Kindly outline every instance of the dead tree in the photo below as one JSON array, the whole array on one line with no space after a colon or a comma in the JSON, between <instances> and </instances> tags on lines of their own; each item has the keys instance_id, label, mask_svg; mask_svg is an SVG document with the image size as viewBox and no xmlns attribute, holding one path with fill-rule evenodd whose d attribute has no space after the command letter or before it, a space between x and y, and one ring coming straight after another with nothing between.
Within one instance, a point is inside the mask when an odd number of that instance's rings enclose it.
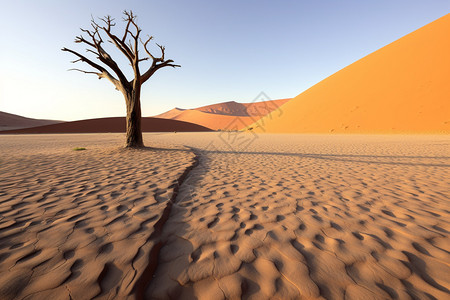
<instances>
[{"instance_id":1,"label":"dead tree","mask_svg":"<svg viewBox=\"0 0 450 300\"><path fill-rule=\"evenodd\" d=\"M170 59L165 60L165 47L157 44L161 51L161 57L153 56L147 47L149 42L154 38L150 35L144 42L140 37L141 30L136 23L136 15L131 11L123 11L124 16L125 28L123 36L120 38L112 32L113 27L116 25L111 17L100 18L98 23L92 18L91 25L92 29L81 29L81 31L87 35L86 38L80 35L75 38L75 43L82 43L87 45L87 52L94 54L101 64L96 63L87 57L73 50L66 48L62 48L62 51L66 51L71 53L78 57L73 63L80 62L84 62L97 71L89 71L78 69L70 69L89 74L96 74L100 79L105 78L112 82L117 90L121 92L125 99L127 115L126 116L126 147L143 147L143 142L141 126L141 107L140 103L141 87L156 71L164 67L180 67L180 65L173 64L174 61ZM134 79L128 80L118 65L108 53L103 46L103 37L120 50L120 51L129 61L134 73ZM145 72L141 73L139 66L140 63L151 59L151 64ZM138 49L140 44L143 46L146 56L141 58Z\"/></svg>"}]
</instances>

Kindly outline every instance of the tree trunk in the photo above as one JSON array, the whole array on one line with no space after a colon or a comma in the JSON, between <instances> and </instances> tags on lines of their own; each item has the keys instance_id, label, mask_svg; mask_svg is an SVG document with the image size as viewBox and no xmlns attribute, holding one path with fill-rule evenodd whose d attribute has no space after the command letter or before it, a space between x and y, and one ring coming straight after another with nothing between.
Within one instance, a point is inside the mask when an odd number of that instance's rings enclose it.
<instances>
[{"instance_id":1,"label":"tree trunk","mask_svg":"<svg viewBox=\"0 0 450 300\"><path fill-rule=\"evenodd\" d=\"M126 148L135 148L144 147L142 134L141 127L141 117L140 94L140 87L135 87L134 89L125 95L126 104L127 108L126 125Z\"/></svg>"}]
</instances>

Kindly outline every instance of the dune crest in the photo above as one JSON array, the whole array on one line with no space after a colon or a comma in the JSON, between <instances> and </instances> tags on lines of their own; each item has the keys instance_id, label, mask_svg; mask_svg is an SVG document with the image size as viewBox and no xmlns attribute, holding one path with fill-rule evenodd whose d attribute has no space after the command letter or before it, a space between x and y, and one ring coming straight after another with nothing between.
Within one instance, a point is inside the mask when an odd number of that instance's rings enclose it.
<instances>
[{"instance_id":1,"label":"dune crest","mask_svg":"<svg viewBox=\"0 0 450 300\"><path fill-rule=\"evenodd\" d=\"M126 128L125 117L113 117L111 118L105 118L91 119L54 124L23 129L11 130L0 132L0 134L20 134L65 133L90 133L125 132ZM174 131L185 132L212 131L210 129L200 125L183 121L148 117L141 120L142 132L172 132Z\"/></svg>"},{"instance_id":2,"label":"dune crest","mask_svg":"<svg viewBox=\"0 0 450 300\"><path fill-rule=\"evenodd\" d=\"M17 129L34 127L47 125L61 123L62 121L53 120L37 119L29 118L18 115L8 113L0 111L0 131L5 130L12 130Z\"/></svg>"},{"instance_id":3,"label":"dune crest","mask_svg":"<svg viewBox=\"0 0 450 300\"><path fill-rule=\"evenodd\" d=\"M209 105L192 109L185 109L175 108L169 111L156 116L156 117L183 121L197 124L216 130L240 130L255 122L264 116L279 108L282 105L290 100L291 98L285 99L247 103L240 103L232 101Z\"/></svg>"},{"instance_id":4,"label":"dune crest","mask_svg":"<svg viewBox=\"0 0 450 300\"><path fill-rule=\"evenodd\" d=\"M284 114L281 118L263 120L251 125L258 131L277 133L446 133L450 133L450 38L450 13L441 18L411 33L359 60L318 83L282 106Z\"/></svg>"}]
</instances>

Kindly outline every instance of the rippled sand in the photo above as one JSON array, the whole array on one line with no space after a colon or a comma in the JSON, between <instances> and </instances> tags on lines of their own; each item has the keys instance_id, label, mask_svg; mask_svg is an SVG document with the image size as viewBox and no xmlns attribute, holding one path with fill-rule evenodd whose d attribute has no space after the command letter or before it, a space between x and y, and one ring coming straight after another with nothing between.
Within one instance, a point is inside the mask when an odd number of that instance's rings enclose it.
<instances>
[{"instance_id":1,"label":"rippled sand","mask_svg":"<svg viewBox=\"0 0 450 300\"><path fill-rule=\"evenodd\" d=\"M166 299L170 298L229 299L249 298L258 299L387 299L444 299L450 297L450 199L450 136L432 136L260 135L222 132L218 133L145 134L146 145L159 148L125 152L117 147L123 140L123 135L57 135L0 137L0 294L4 299L56 297L62 299L110 298L114 296L124 298ZM71 151L76 146L87 147L87 151Z\"/></svg>"}]
</instances>

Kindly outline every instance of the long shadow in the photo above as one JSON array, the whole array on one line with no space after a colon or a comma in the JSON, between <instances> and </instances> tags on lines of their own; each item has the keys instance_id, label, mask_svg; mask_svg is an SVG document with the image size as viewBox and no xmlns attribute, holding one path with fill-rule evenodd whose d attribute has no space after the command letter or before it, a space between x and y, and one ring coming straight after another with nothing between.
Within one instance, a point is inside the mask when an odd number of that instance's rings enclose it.
<instances>
[{"instance_id":1,"label":"long shadow","mask_svg":"<svg viewBox=\"0 0 450 300\"><path fill-rule=\"evenodd\" d=\"M267 155L310 158L335 161L352 162L356 162L372 164L401 165L435 167L450 167L450 164L417 163L403 162L393 162L370 160L354 159L357 158L362 158L385 159L387 158L396 159L450 159L450 157L442 156L443 157L421 156L394 156L372 155L364 155L342 154L324 154L302 153L296 153L268 152L246 151L229 151L211 150L207 150L186 146L200 154L227 154L250 155Z\"/></svg>"},{"instance_id":2,"label":"long shadow","mask_svg":"<svg viewBox=\"0 0 450 300\"><path fill-rule=\"evenodd\" d=\"M249 155L269 155L291 157L309 158L333 161L354 162L373 164L398 165L438 167L450 167L450 164L433 164L401 162L378 161L375 159L450 159L450 157L404 156L372 155L321 154L303 153L281 153L275 152L241 151L227 151L211 150L192 147L184 145L185 148L165 148L145 147L137 151L162 151L187 152L195 154L197 162L183 174L178 182L177 190L174 197L171 202L180 206L179 209L183 210L182 205L184 201L190 201L192 196L188 191L186 198L178 191L182 184L186 190L186 185L197 187L198 182L204 174L208 172L209 166L211 162L208 156L210 154ZM145 291L150 287L153 277L157 272L160 251L164 251L165 247L171 246L168 241L168 237L161 237L163 239L150 256L153 265L149 268L137 285L141 289L137 294L139 299L144 299ZM408 252L411 268L417 269L426 282L430 284L434 287L445 292L449 292L446 288L439 285L423 271L424 267L422 262ZM242 283L242 293L248 296L253 293L259 288L257 284L245 278ZM161 236L163 224L171 217L170 211L171 205L166 209L166 213L162 219L164 219L157 233ZM310 260L309 267L314 269L314 257L301 249L305 257ZM181 287L173 294L180 296L184 290L188 293L193 292L189 289L183 289ZM189 253L194 250L193 245L186 241ZM321 292L327 294L329 292L325 286L320 286ZM184 263L188 264L190 255L186 255ZM187 228L180 227L180 232L184 232ZM189 211L186 206L185 211ZM390 247L388 244L384 247Z\"/></svg>"},{"instance_id":3,"label":"long shadow","mask_svg":"<svg viewBox=\"0 0 450 300\"><path fill-rule=\"evenodd\" d=\"M149 262L137 279L133 288L133 292L136 299L146 299L146 291L154 277L160 261L160 253L161 249L166 243L162 236L165 223L167 222L171 214L171 211L174 203L176 203L180 188L185 181L189 174L199 163L199 157L195 154L192 164L186 168L182 174L176 179L173 188L173 192L171 198L166 203L166 205L162 212L161 216L153 226L153 231L145 243L153 242L154 244L151 248L147 258ZM145 147L146 148L140 148L136 151L180 151L193 153L188 149L169 149Z\"/></svg>"},{"instance_id":4,"label":"long shadow","mask_svg":"<svg viewBox=\"0 0 450 300\"><path fill-rule=\"evenodd\" d=\"M196 211L193 201L192 203L193 198L198 198L196 194L202 191L202 187L198 185L205 174L209 171L212 158L207 156L204 150L191 147L185 146L189 150L179 149L171 149L155 148L147 150L176 151L187 151L195 154L197 161L188 171L183 178L173 202L177 207L176 216L171 213L168 218L172 217L177 218L178 227L177 230L177 236L182 237L186 231L192 230L188 224L184 222L180 222L183 218ZM162 247L158 249L158 257L157 261L161 261L160 253L168 250L166 249L172 247L185 247L186 255L177 256L177 264L190 266L191 261L197 262L198 254L196 255L194 246L189 240L182 238L177 240L169 235L163 236ZM197 299L193 292L192 281L186 286L177 286L168 292L171 298L182 299ZM240 285L243 298L248 298L260 290L260 285L244 275L241 280ZM147 276L143 288L147 289L147 296L154 296L150 294L158 282L152 283L153 276L161 275L157 271L158 263L150 276ZM181 274L175 272L170 275L174 278ZM136 299L144 299L142 291ZM183 244L181 246L177 242ZM203 204L208 206L208 203Z\"/></svg>"},{"instance_id":5,"label":"long shadow","mask_svg":"<svg viewBox=\"0 0 450 300\"><path fill-rule=\"evenodd\" d=\"M320 154L310 153L274 152L242 151L209 150L184 145L186 149L150 147L146 147L132 150L141 151L165 151L188 152L194 152L198 154L224 154L247 155L264 155L285 156L317 159L334 161L351 162L355 162L371 164L388 165L422 166L429 167L450 167L450 164L425 163L401 162L369 160L357 159L358 158L387 159L442 159L449 160L450 156L405 156L383 155L368 155L346 154Z\"/></svg>"}]
</instances>

